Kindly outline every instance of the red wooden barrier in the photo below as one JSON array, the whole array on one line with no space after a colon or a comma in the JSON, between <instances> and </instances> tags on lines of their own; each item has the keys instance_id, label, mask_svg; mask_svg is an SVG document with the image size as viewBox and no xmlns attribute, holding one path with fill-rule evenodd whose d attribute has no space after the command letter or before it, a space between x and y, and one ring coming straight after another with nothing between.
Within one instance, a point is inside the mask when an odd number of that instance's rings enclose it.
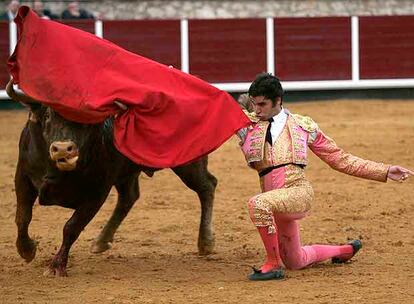
<instances>
[{"instance_id":1,"label":"red wooden barrier","mask_svg":"<svg viewBox=\"0 0 414 304\"><path fill-rule=\"evenodd\" d=\"M215 20L189 20L189 58L190 73L199 77L209 82L246 82L252 81L257 73L266 71L266 19L217 19Z\"/></svg>"},{"instance_id":2,"label":"red wooden barrier","mask_svg":"<svg viewBox=\"0 0 414 304\"><path fill-rule=\"evenodd\" d=\"M0 60L1 64L0 71L0 89L4 89L6 85L10 78L9 77L8 72L6 66L6 62L9 56L9 23L6 21L1 21L0 24Z\"/></svg>"},{"instance_id":3,"label":"red wooden barrier","mask_svg":"<svg viewBox=\"0 0 414 304\"><path fill-rule=\"evenodd\" d=\"M414 78L414 16L386 16L382 17L376 16L359 17L360 39L360 75L361 79Z\"/></svg>"},{"instance_id":4,"label":"red wooden barrier","mask_svg":"<svg viewBox=\"0 0 414 304\"><path fill-rule=\"evenodd\" d=\"M318 18L274 18L275 58L275 74L285 81L338 80L352 80L351 17L320 17ZM257 73L267 70L266 41L266 19L232 19L188 20L189 64L190 73L212 83L247 83L252 81ZM370 16L359 17L360 79L414 78L414 16ZM105 38L133 52L165 64L181 69L181 41L180 20L115 20L103 22L103 34ZM4 62L0 70L0 87L4 87L9 78L5 64L9 54L9 22L0 22L0 62ZM95 32L95 20L65 20L63 23L91 33Z\"/></svg>"},{"instance_id":5,"label":"red wooden barrier","mask_svg":"<svg viewBox=\"0 0 414 304\"><path fill-rule=\"evenodd\" d=\"M332 80L346 80L352 78L351 57L351 26L349 17L323 17L319 18L275 18L275 54L276 70L275 74L285 81Z\"/></svg>"},{"instance_id":6,"label":"red wooden barrier","mask_svg":"<svg viewBox=\"0 0 414 304\"><path fill-rule=\"evenodd\" d=\"M143 56L149 58L167 65L171 65L178 69L181 69L181 55L180 20L135 20L125 21L115 20L113 21L104 21L103 26L103 34L105 39L109 40L122 47L130 51Z\"/></svg>"}]
</instances>

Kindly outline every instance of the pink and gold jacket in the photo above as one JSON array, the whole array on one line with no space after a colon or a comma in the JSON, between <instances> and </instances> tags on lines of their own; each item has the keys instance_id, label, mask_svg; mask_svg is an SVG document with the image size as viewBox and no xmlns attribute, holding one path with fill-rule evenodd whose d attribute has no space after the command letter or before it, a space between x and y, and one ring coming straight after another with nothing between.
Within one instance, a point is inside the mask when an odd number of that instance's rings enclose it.
<instances>
[{"instance_id":1,"label":"pink and gold jacket","mask_svg":"<svg viewBox=\"0 0 414 304\"><path fill-rule=\"evenodd\" d=\"M283 130L274 144L271 145L265 141L266 132L269 122L258 120L253 113L247 113L253 123L250 127L243 129L238 133L241 140L241 147L247 162L250 167L260 172L268 168L289 164L295 164L303 167L308 164L308 153L309 149L332 168L338 171L354 176L379 181L386 182L389 165L360 158L346 152L336 145L334 141L323 133L315 122L309 117L293 114L286 110L284 110L288 115L287 121Z\"/></svg>"}]
</instances>

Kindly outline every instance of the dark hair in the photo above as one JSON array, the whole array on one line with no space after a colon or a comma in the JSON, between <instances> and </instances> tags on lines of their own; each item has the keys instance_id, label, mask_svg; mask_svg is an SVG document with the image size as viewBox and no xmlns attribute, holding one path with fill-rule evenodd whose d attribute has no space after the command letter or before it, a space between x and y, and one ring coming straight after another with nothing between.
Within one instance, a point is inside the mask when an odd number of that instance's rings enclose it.
<instances>
[{"instance_id":1,"label":"dark hair","mask_svg":"<svg viewBox=\"0 0 414 304\"><path fill-rule=\"evenodd\" d=\"M282 99L284 92L280 82L278 78L269 73L262 73L257 75L255 79L251 85L248 92L251 97L263 96L267 99L271 100L273 105L277 104L276 103L276 98L280 97Z\"/></svg>"}]
</instances>

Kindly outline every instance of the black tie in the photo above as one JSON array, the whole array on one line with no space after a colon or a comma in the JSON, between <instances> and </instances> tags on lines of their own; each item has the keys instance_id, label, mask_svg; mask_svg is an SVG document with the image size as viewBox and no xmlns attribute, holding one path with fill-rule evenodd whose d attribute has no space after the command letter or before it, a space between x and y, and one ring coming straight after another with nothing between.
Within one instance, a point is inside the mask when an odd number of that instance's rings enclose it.
<instances>
[{"instance_id":1,"label":"black tie","mask_svg":"<svg viewBox=\"0 0 414 304\"><path fill-rule=\"evenodd\" d=\"M269 123L266 133L266 141L272 145L272 139L271 130L270 132L271 128L271 125L274 120L272 119L274 118L270 118L269 120L268 118Z\"/></svg>"}]
</instances>

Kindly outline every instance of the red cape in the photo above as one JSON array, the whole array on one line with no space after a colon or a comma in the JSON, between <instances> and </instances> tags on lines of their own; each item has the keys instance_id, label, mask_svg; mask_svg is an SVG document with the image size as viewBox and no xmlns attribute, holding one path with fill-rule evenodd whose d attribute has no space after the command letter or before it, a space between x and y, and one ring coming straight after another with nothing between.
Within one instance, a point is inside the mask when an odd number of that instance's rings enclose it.
<instances>
[{"instance_id":1,"label":"red cape","mask_svg":"<svg viewBox=\"0 0 414 304\"><path fill-rule=\"evenodd\" d=\"M8 61L8 68L16 84L28 95L51 107L67 119L82 123L98 123L119 112L119 108L114 104L115 99L129 106L129 110L115 119L114 128L114 143L118 150L136 163L157 168L173 167L187 163L211 152L220 146L239 129L249 124L249 120L232 97L228 94L195 77L146 58L132 53L96 36L53 21L41 19L27 7L21 7L15 20L18 26L19 40L14 52Z\"/></svg>"}]
</instances>

